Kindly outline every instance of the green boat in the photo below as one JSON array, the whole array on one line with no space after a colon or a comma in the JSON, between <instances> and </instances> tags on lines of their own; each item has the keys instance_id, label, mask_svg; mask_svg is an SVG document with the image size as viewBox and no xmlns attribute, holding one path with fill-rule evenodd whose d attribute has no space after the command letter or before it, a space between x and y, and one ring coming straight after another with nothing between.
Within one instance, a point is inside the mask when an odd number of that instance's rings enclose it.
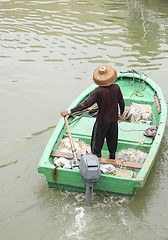
<instances>
[{"instance_id":1,"label":"green boat","mask_svg":"<svg viewBox=\"0 0 168 240\"><path fill-rule=\"evenodd\" d=\"M115 160L108 159L108 149L105 141L102 151L102 157L99 162L105 165L108 163L112 164L116 169L108 174L102 172L98 181L93 188L93 192L97 194L108 194L115 193L120 194L133 195L138 188L142 188L146 181L154 163L159 150L165 129L167 117L167 107L160 87L155 83L145 74L136 72L133 70L131 71L118 73L117 79L115 83L119 85L123 95L127 111L125 115L125 120L119 123L119 134L117 151ZM38 166L38 172L44 174L48 183L48 187L53 188L65 189L69 191L75 191L86 192L85 183L81 175L78 167L74 167L70 169L54 166L54 160L60 157L64 157L71 160L73 158L72 153L59 152L59 147L62 140L68 137L68 133L65 125L64 118L61 118L58 123L45 149ZM70 129L73 139L77 139L90 146L91 140L92 128L96 118L87 110L82 117L76 116L75 121L72 115L68 116L68 121L70 125ZM129 119L134 116L130 113L130 106L147 106L151 108L151 119L137 121L137 118L132 121ZM78 105L86 99L97 86L98 85L93 84L77 97L70 106L69 109L71 109ZM131 152L131 149L139 151L145 154L145 158L142 162L136 161L136 156L140 153L136 152L134 156L134 161L130 159L124 159L125 155L120 155L123 151ZM145 135L145 131L154 129L156 130L154 135Z\"/></svg>"}]
</instances>

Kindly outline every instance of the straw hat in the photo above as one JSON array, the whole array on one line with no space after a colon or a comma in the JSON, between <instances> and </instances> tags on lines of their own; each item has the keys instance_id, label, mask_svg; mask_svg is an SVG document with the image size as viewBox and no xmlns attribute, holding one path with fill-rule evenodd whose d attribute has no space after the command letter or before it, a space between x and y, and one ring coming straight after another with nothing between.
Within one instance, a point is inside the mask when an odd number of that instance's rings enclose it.
<instances>
[{"instance_id":1,"label":"straw hat","mask_svg":"<svg viewBox=\"0 0 168 240\"><path fill-rule=\"evenodd\" d=\"M96 84L100 86L110 86L117 78L117 74L116 70L112 67L107 65L103 65L95 69L93 75L93 79Z\"/></svg>"}]
</instances>

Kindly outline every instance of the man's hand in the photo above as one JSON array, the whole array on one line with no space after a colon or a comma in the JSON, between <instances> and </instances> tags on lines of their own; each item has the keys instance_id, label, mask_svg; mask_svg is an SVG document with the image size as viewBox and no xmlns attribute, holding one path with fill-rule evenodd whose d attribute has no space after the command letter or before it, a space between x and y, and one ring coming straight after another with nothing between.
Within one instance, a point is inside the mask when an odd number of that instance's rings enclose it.
<instances>
[{"instance_id":1,"label":"man's hand","mask_svg":"<svg viewBox=\"0 0 168 240\"><path fill-rule=\"evenodd\" d=\"M119 123L122 122L123 118L123 114L119 114L118 117Z\"/></svg>"},{"instance_id":2,"label":"man's hand","mask_svg":"<svg viewBox=\"0 0 168 240\"><path fill-rule=\"evenodd\" d=\"M61 116L64 117L70 114L71 114L71 112L67 110L65 110L61 112Z\"/></svg>"}]
</instances>

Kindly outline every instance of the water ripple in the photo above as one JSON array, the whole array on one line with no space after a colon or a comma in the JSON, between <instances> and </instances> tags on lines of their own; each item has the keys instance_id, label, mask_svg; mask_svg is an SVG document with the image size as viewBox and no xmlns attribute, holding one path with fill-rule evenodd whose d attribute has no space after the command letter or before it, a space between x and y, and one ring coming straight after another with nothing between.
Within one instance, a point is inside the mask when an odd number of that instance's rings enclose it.
<instances>
[{"instance_id":1,"label":"water ripple","mask_svg":"<svg viewBox=\"0 0 168 240\"><path fill-rule=\"evenodd\" d=\"M156 55L154 61L165 58L159 49L164 39L160 38L160 45L158 42L158 38L151 34L150 28L158 29L158 33L166 31L163 24L159 26L156 18L155 22L149 22L146 24L142 17L136 19L136 23L131 22L132 15L128 16L122 15L122 11L120 8L122 5L120 1L114 3L108 2L102 2L98 4L88 1L43 1L32 1L30 0L25 3L24 1L0 1L1 13L0 23L1 25L0 44L1 52L0 57L4 58L9 58L24 61L35 61L39 59L43 61L64 61L66 55L70 61L82 60L82 62L88 60L93 63L103 61L110 62L115 58L115 64L119 66L123 65L122 60L118 59L128 59L128 67L137 66L139 61L146 64L146 58L140 60L140 55L150 55L152 50ZM140 7L138 6L137 12L142 16ZM148 44L153 36L152 46ZM8 53L4 49L14 49ZM129 6L132 12L135 6ZM152 64L148 64L146 68L150 68ZM138 25L139 30L134 33ZM15 51L21 52L17 55ZM54 52L57 52L57 56L55 56ZM165 50L166 45L162 48ZM149 61L153 61L152 57ZM132 60L133 64L129 64Z\"/></svg>"}]
</instances>

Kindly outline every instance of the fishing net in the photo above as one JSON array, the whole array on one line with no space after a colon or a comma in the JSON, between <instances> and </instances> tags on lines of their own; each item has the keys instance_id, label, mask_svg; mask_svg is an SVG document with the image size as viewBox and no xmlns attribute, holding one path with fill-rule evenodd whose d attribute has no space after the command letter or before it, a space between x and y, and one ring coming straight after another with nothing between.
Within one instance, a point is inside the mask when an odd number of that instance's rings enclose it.
<instances>
[{"instance_id":1,"label":"fishing net","mask_svg":"<svg viewBox=\"0 0 168 240\"><path fill-rule=\"evenodd\" d=\"M89 145L82 141L77 138L73 138L73 140L77 155L78 154L86 154L86 152L90 153L91 152L91 148L90 145ZM58 148L58 150L60 150L62 152L66 152L70 153L72 152L71 147L70 141L69 138L66 138L62 139Z\"/></svg>"},{"instance_id":2,"label":"fishing net","mask_svg":"<svg viewBox=\"0 0 168 240\"><path fill-rule=\"evenodd\" d=\"M124 149L120 151L116 157L117 160L126 161L131 162L144 163L144 161L145 161L147 157L147 153L144 152L137 149L131 148L127 149Z\"/></svg>"},{"instance_id":3,"label":"fishing net","mask_svg":"<svg viewBox=\"0 0 168 240\"><path fill-rule=\"evenodd\" d=\"M124 116L125 121L133 123L150 124L152 124L152 119L153 115L151 105L147 105L135 103L132 102L129 106L126 107L125 112L125 118Z\"/></svg>"}]
</instances>

